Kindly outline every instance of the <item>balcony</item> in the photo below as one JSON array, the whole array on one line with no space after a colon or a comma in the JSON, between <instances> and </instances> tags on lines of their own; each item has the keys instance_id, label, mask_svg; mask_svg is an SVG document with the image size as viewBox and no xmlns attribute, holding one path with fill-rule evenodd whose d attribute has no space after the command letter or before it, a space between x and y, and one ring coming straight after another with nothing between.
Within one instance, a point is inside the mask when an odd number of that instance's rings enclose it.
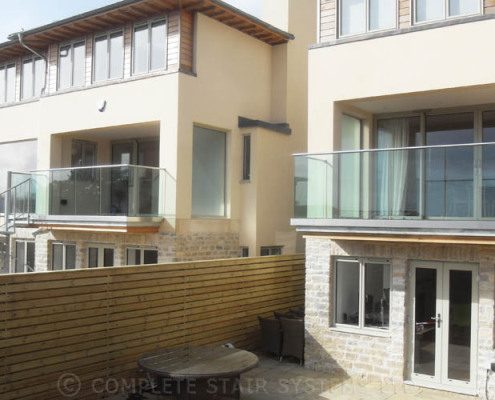
<instances>
[{"instance_id":1,"label":"balcony","mask_svg":"<svg viewBox=\"0 0 495 400\"><path fill-rule=\"evenodd\" d=\"M175 181L165 169L124 164L116 165L53 169L33 172L27 184L25 174L11 174L12 187L20 181L23 191L18 191L16 198L11 200L15 210L21 210L25 214L29 209L29 224L41 225L64 226L70 225L85 226L105 226L113 229L135 227L158 227L164 217L173 217L175 209Z\"/></svg>"},{"instance_id":2,"label":"balcony","mask_svg":"<svg viewBox=\"0 0 495 400\"><path fill-rule=\"evenodd\" d=\"M335 152L322 154L303 154L295 156L295 217L292 222L299 230L338 233L353 233L474 236L491 236L495 231L495 142L483 143Z\"/></svg>"}]
</instances>

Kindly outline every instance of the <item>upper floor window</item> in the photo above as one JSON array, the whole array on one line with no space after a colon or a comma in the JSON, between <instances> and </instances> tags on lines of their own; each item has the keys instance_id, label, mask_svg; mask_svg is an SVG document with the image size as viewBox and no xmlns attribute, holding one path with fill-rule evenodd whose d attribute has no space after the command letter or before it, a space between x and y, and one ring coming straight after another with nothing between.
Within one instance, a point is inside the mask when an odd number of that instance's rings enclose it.
<instances>
[{"instance_id":1,"label":"upper floor window","mask_svg":"<svg viewBox=\"0 0 495 400\"><path fill-rule=\"evenodd\" d=\"M85 52L86 50L85 41L78 41L76 42L60 46L59 51L59 65L58 88L61 89L84 86L85 82Z\"/></svg>"},{"instance_id":2,"label":"upper floor window","mask_svg":"<svg viewBox=\"0 0 495 400\"><path fill-rule=\"evenodd\" d=\"M134 26L133 41L133 74L140 74L165 68L166 62L166 20L160 20L156 21L152 21Z\"/></svg>"},{"instance_id":3,"label":"upper floor window","mask_svg":"<svg viewBox=\"0 0 495 400\"><path fill-rule=\"evenodd\" d=\"M1 65L0 68L0 104L15 102L15 93L16 67L15 62L11 64Z\"/></svg>"},{"instance_id":4,"label":"upper floor window","mask_svg":"<svg viewBox=\"0 0 495 400\"><path fill-rule=\"evenodd\" d=\"M397 0L340 0L340 36L347 36L360 34L368 32L395 28L397 25Z\"/></svg>"},{"instance_id":5,"label":"upper floor window","mask_svg":"<svg viewBox=\"0 0 495 400\"><path fill-rule=\"evenodd\" d=\"M425 22L439 20L454 17L477 14L481 12L481 4L480 0L415 0L415 22Z\"/></svg>"},{"instance_id":6,"label":"upper floor window","mask_svg":"<svg viewBox=\"0 0 495 400\"><path fill-rule=\"evenodd\" d=\"M45 85L45 81L46 69L45 71L46 64L44 59L37 57L30 57L32 58L25 59L22 64L21 77L21 99L27 99L40 96Z\"/></svg>"},{"instance_id":7,"label":"upper floor window","mask_svg":"<svg viewBox=\"0 0 495 400\"><path fill-rule=\"evenodd\" d=\"M94 73L93 77L95 82L103 81L111 79L123 78L124 60L124 46L123 31L118 31L96 36L94 42L94 50L93 54L94 60Z\"/></svg>"}]
</instances>

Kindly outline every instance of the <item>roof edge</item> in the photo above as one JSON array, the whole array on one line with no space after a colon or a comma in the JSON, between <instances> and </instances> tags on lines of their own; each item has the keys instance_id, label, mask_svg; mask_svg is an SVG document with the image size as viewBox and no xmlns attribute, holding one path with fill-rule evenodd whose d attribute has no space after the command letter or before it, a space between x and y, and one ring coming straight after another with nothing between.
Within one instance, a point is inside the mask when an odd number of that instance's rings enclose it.
<instances>
[{"instance_id":1,"label":"roof edge","mask_svg":"<svg viewBox=\"0 0 495 400\"><path fill-rule=\"evenodd\" d=\"M24 36L28 36L39 33L70 23L114 10L143 1L144 0L122 0L111 4L68 17L48 24L43 25L27 30L22 31ZM282 36L287 40L294 40L295 36L292 34L276 27L259 18L240 9L222 0L208 0L212 3L229 11L251 20L255 23L258 24L275 33ZM17 43L17 40L8 40L4 42L0 42L0 49L4 48ZM177 9L181 9L179 0L177 3ZM8 36L16 34L18 32L14 32Z\"/></svg>"}]
</instances>

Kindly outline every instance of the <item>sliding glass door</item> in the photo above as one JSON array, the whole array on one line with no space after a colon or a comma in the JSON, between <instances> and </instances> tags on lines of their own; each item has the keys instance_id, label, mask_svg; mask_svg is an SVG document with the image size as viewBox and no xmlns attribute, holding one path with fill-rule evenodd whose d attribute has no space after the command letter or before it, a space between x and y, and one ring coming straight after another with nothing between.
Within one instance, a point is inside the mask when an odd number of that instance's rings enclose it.
<instances>
[{"instance_id":1,"label":"sliding glass door","mask_svg":"<svg viewBox=\"0 0 495 400\"><path fill-rule=\"evenodd\" d=\"M375 188L373 192L374 198L374 206L372 215L376 218L418 217L420 210L420 159L421 153L417 151L401 150L393 150L389 151L378 151L372 154L372 159L374 166L374 180ZM420 127L420 117L415 117L385 119L377 121L376 149L394 149L421 146Z\"/></svg>"},{"instance_id":2,"label":"sliding glass door","mask_svg":"<svg viewBox=\"0 0 495 400\"><path fill-rule=\"evenodd\" d=\"M446 146L441 148L427 149L426 154L426 196L425 217L462 218L473 217L474 209L474 147L447 147L451 145L474 143L474 113L463 113L461 114L436 115L426 116L426 146Z\"/></svg>"}]
</instances>

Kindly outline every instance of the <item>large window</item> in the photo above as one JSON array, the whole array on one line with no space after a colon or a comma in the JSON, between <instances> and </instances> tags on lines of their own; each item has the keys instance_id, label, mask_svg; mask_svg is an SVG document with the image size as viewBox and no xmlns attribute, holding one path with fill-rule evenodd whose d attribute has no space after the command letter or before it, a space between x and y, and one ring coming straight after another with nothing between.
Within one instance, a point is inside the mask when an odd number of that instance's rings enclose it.
<instances>
[{"instance_id":1,"label":"large window","mask_svg":"<svg viewBox=\"0 0 495 400\"><path fill-rule=\"evenodd\" d=\"M60 46L59 51L59 65L58 88L61 89L66 89L72 87L77 87L84 86L85 82L85 71L86 59L85 54L86 50L85 41L78 41L76 42Z\"/></svg>"},{"instance_id":2,"label":"large window","mask_svg":"<svg viewBox=\"0 0 495 400\"><path fill-rule=\"evenodd\" d=\"M420 215L420 183L421 151L392 150L390 151L380 151L369 154L374 169L375 188L373 192L374 198L374 205L371 216L378 218L401 217L416 217ZM421 146L422 142L420 130L420 116L413 117L383 119L377 120L377 126L375 146L378 149L391 149Z\"/></svg>"},{"instance_id":3,"label":"large window","mask_svg":"<svg viewBox=\"0 0 495 400\"><path fill-rule=\"evenodd\" d=\"M133 40L133 74L140 74L155 70L164 69L166 64L166 22L163 18L162 20L152 21L142 24L136 25L134 29Z\"/></svg>"},{"instance_id":4,"label":"large window","mask_svg":"<svg viewBox=\"0 0 495 400\"><path fill-rule=\"evenodd\" d=\"M94 69L93 76L95 82L121 78L123 77L124 59L124 46L123 31L118 31L101 35L95 37L93 57L94 57Z\"/></svg>"},{"instance_id":5,"label":"large window","mask_svg":"<svg viewBox=\"0 0 495 400\"><path fill-rule=\"evenodd\" d=\"M52 270L71 270L76 269L76 245L67 243L52 243Z\"/></svg>"},{"instance_id":6,"label":"large window","mask_svg":"<svg viewBox=\"0 0 495 400\"><path fill-rule=\"evenodd\" d=\"M142 248L127 248L127 257L126 264L134 266L141 265L158 264L158 250L154 249Z\"/></svg>"},{"instance_id":7,"label":"large window","mask_svg":"<svg viewBox=\"0 0 495 400\"><path fill-rule=\"evenodd\" d=\"M456 17L460 16L477 14L481 12L481 4L480 0L415 0L415 22L425 22L439 20L451 17Z\"/></svg>"},{"instance_id":8,"label":"large window","mask_svg":"<svg viewBox=\"0 0 495 400\"><path fill-rule=\"evenodd\" d=\"M0 105L6 103L10 103L15 101L15 88L16 72L16 67L15 63L10 63L12 64L0 65Z\"/></svg>"},{"instance_id":9,"label":"large window","mask_svg":"<svg viewBox=\"0 0 495 400\"><path fill-rule=\"evenodd\" d=\"M226 208L225 204L226 196L226 133L196 126L194 127L193 148L193 171L192 194L192 211L194 216L201 217L224 217L226 213Z\"/></svg>"},{"instance_id":10,"label":"large window","mask_svg":"<svg viewBox=\"0 0 495 400\"><path fill-rule=\"evenodd\" d=\"M426 153L426 199L425 212L427 217L473 217L474 209L473 185L474 181L474 147L442 147L428 149ZM426 146L446 146L474 142L474 113L462 113L458 114L434 115L426 116Z\"/></svg>"},{"instance_id":11,"label":"large window","mask_svg":"<svg viewBox=\"0 0 495 400\"><path fill-rule=\"evenodd\" d=\"M360 34L372 31L376 31L395 28L397 24L397 0L340 0L340 36L348 36Z\"/></svg>"},{"instance_id":12,"label":"large window","mask_svg":"<svg viewBox=\"0 0 495 400\"><path fill-rule=\"evenodd\" d=\"M22 240L16 240L15 243L15 264L14 262L15 273L21 273L34 272L35 268L35 245L34 241Z\"/></svg>"},{"instance_id":13,"label":"large window","mask_svg":"<svg viewBox=\"0 0 495 400\"><path fill-rule=\"evenodd\" d=\"M7 185L8 171L19 172L29 172L35 170L37 166L37 140L30 140L26 141L0 143L0 193L7 190ZM11 182L15 184L22 182ZM1 208L3 211L3 206Z\"/></svg>"},{"instance_id":14,"label":"large window","mask_svg":"<svg viewBox=\"0 0 495 400\"><path fill-rule=\"evenodd\" d=\"M88 268L113 267L114 265L114 249L110 247L103 245L91 245L88 249Z\"/></svg>"},{"instance_id":15,"label":"large window","mask_svg":"<svg viewBox=\"0 0 495 400\"><path fill-rule=\"evenodd\" d=\"M33 57L24 60L22 64L21 77L21 99L27 99L40 96L45 85L46 71L46 64L44 59L37 57Z\"/></svg>"},{"instance_id":16,"label":"large window","mask_svg":"<svg viewBox=\"0 0 495 400\"><path fill-rule=\"evenodd\" d=\"M357 260L350 260L342 259L335 262L335 288L334 320L336 325L345 325L357 328L364 328L387 329L389 326L390 304L391 272L391 267L389 263L377 261Z\"/></svg>"}]
</instances>

